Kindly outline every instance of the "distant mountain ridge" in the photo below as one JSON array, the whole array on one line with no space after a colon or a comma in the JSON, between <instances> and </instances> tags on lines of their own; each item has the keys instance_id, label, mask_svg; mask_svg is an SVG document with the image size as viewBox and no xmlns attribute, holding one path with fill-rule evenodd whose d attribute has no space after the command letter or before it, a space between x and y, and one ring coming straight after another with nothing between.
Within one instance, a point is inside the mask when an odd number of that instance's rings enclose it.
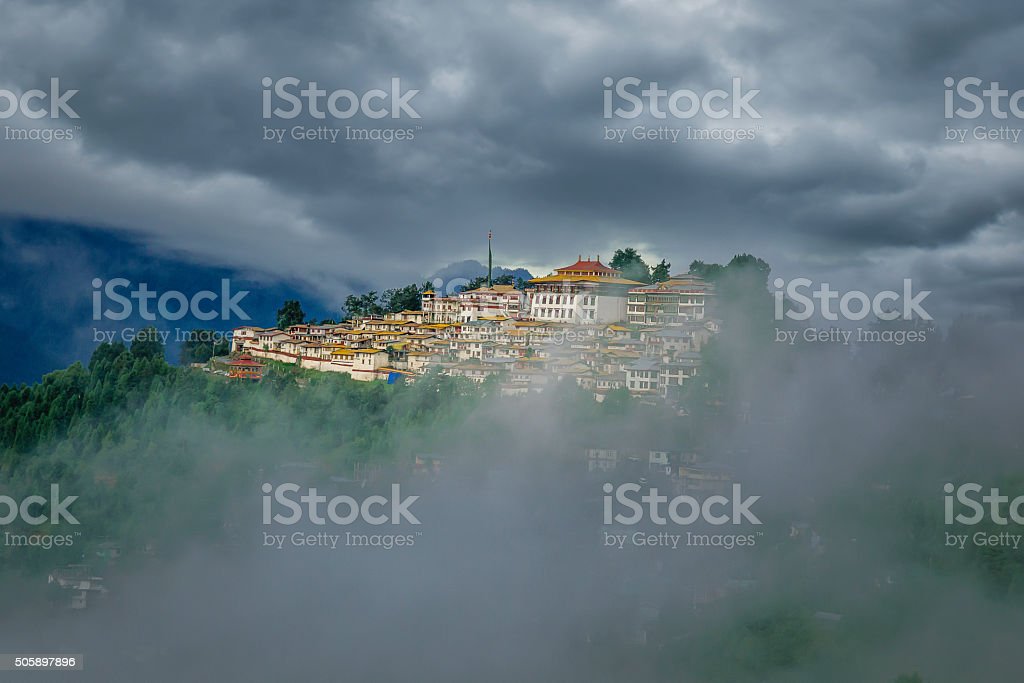
<instances>
[{"instance_id":1,"label":"distant mountain ridge","mask_svg":"<svg viewBox=\"0 0 1024 683\"><path fill-rule=\"evenodd\" d=\"M452 263L429 276L428 281L433 282L439 279L444 283L448 283L454 280L461 279L470 280L487 274L487 266L476 260L470 259ZM495 266L492 270L492 276L496 278L505 275L511 275L515 278L521 278L528 281L534 277L526 268L511 268Z\"/></svg>"},{"instance_id":2,"label":"distant mountain ridge","mask_svg":"<svg viewBox=\"0 0 1024 683\"><path fill-rule=\"evenodd\" d=\"M274 278L243 273L233 269L188 262L169 255L154 254L137 241L112 233L75 225L26 220L0 221L0 272L4 273L0 288L0 383L37 382L45 373L68 366L75 361L87 362L104 334L118 332L115 341L128 341L122 334L153 325L162 330L191 329L229 330L241 324L274 325L277 310L286 299L300 299L308 316L320 318L337 314L337 308L320 300L313 291ZM92 279L105 281L121 277L133 283L146 282L150 289L161 292L175 290L191 293L202 290L219 291L222 279L229 279L232 292L249 291L239 304L250 319L200 320L189 315L178 321L143 320L135 311L127 320L94 320ZM173 332L167 343L167 360L177 363L179 346Z\"/></svg>"},{"instance_id":3,"label":"distant mountain ridge","mask_svg":"<svg viewBox=\"0 0 1024 683\"><path fill-rule=\"evenodd\" d=\"M117 233L72 224L17 219L0 221L0 272L5 273L0 286L0 383L38 382L44 374L77 361L87 362L104 335L117 332L116 340L129 341L119 334L154 325L160 330L197 329L229 330L241 324L274 325L277 310L286 299L299 299L309 319L337 318L338 305L297 282L287 282L275 277L186 261L171 254L155 254L137 240ZM240 304L250 318L206 321L189 316L177 321L149 321L134 314L126 320L94 320L92 280L106 281L122 277L133 283L145 282L152 291L183 291L190 294L200 290L218 290L222 279L230 280L232 291L249 291ZM444 289L486 274L486 266L475 259L453 263L437 271L430 279L441 278ZM493 275L530 279L533 275L524 268L495 267ZM179 344L172 332L167 343L167 360L177 363ZM364 282L352 280L348 285L355 294L370 289Z\"/></svg>"}]
</instances>

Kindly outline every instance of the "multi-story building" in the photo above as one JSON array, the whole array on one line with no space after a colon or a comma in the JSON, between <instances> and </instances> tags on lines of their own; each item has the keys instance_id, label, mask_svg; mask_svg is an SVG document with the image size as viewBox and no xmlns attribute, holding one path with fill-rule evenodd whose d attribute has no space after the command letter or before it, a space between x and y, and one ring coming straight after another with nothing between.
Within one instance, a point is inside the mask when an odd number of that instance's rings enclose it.
<instances>
[{"instance_id":1,"label":"multi-story building","mask_svg":"<svg viewBox=\"0 0 1024 683\"><path fill-rule=\"evenodd\" d=\"M450 297L440 296L432 290L425 290L421 296L421 306L424 316L424 322L429 323L453 324L459 322L459 303L457 297Z\"/></svg>"},{"instance_id":2,"label":"multi-story building","mask_svg":"<svg viewBox=\"0 0 1024 683\"><path fill-rule=\"evenodd\" d=\"M713 334L711 320L706 320L701 322L690 322L675 326L656 328L652 327L642 330L640 334L641 339L645 344L645 354L651 356L670 356L680 352L700 352L706 342Z\"/></svg>"},{"instance_id":3,"label":"multi-story building","mask_svg":"<svg viewBox=\"0 0 1024 683\"><path fill-rule=\"evenodd\" d=\"M659 387L660 366L657 361L647 358L642 358L625 367L626 379L626 386L632 393L647 392L656 392Z\"/></svg>"},{"instance_id":4,"label":"multi-story building","mask_svg":"<svg viewBox=\"0 0 1024 683\"><path fill-rule=\"evenodd\" d=\"M323 341L331 326L329 325L303 324L290 326L287 331L292 337L302 341L319 342Z\"/></svg>"},{"instance_id":5,"label":"multi-story building","mask_svg":"<svg viewBox=\"0 0 1024 683\"><path fill-rule=\"evenodd\" d=\"M608 323L626 320L626 304L629 290L643 284L623 278L621 271L608 267L598 260L584 260L580 257L576 263L556 270L553 274L530 280L529 301L529 316L538 320L577 324Z\"/></svg>"},{"instance_id":6,"label":"multi-story building","mask_svg":"<svg viewBox=\"0 0 1024 683\"><path fill-rule=\"evenodd\" d=\"M291 341L290 335L276 328L270 328L257 331L254 340L249 343L260 349L265 350L277 349L280 344Z\"/></svg>"},{"instance_id":7,"label":"multi-story building","mask_svg":"<svg viewBox=\"0 0 1024 683\"><path fill-rule=\"evenodd\" d=\"M525 294L511 285L494 285L460 292L455 296L457 307L457 321L462 322L474 321L487 316L503 316L513 318L520 316L526 300Z\"/></svg>"},{"instance_id":8,"label":"multi-story building","mask_svg":"<svg viewBox=\"0 0 1024 683\"><path fill-rule=\"evenodd\" d=\"M240 353L245 349L247 345L255 341L259 332L263 332L263 328L252 326L244 326L234 329L231 336L231 353Z\"/></svg>"},{"instance_id":9,"label":"multi-story building","mask_svg":"<svg viewBox=\"0 0 1024 683\"><path fill-rule=\"evenodd\" d=\"M706 298L713 293L710 286L699 276L686 274L673 276L667 281L644 286L635 287L629 290L627 309L628 323L638 325L677 326L692 321L703 320L705 316Z\"/></svg>"},{"instance_id":10,"label":"multi-story building","mask_svg":"<svg viewBox=\"0 0 1024 683\"><path fill-rule=\"evenodd\" d=\"M671 394L678 393L678 389L683 386L685 381L696 376L700 363L700 354L686 351L671 361L661 361L651 358L641 358L630 364L624 366L627 389L634 395L656 393L663 397L667 397Z\"/></svg>"}]
</instances>

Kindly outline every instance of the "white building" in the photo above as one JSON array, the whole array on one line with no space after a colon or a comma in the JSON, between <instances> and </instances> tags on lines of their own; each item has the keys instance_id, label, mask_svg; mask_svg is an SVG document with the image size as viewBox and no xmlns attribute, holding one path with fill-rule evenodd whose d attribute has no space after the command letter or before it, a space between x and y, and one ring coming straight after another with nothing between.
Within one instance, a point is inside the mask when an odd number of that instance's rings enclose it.
<instances>
[{"instance_id":1,"label":"white building","mask_svg":"<svg viewBox=\"0 0 1024 683\"><path fill-rule=\"evenodd\" d=\"M449 297L439 296L432 290L425 290L421 296L421 306L424 316L424 323L440 323L449 324L458 322L459 304L456 297Z\"/></svg>"},{"instance_id":2,"label":"white building","mask_svg":"<svg viewBox=\"0 0 1024 683\"><path fill-rule=\"evenodd\" d=\"M705 316L706 301L708 296L713 293L711 287L699 276L686 274L673 276L667 281L629 289L627 313L629 323L637 325L678 326L689 322L703 320Z\"/></svg>"},{"instance_id":3,"label":"white building","mask_svg":"<svg viewBox=\"0 0 1024 683\"><path fill-rule=\"evenodd\" d=\"M576 263L556 270L553 274L530 280L529 301L529 316L537 320L576 324L596 324L622 321L626 320L626 304L629 290L644 284L622 278L621 272L605 265L598 260L584 260L580 258Z\"/></svg>"},{"instance_id":4,"label":"white building","mask_svg":"<svg viewBox=\"0 0 1024 683\"><path fill-rule=\"evenodd\" d=\"M457 321L462 322L474 321L486 316L503 316L513 318L519 317L525 307L526 298L523 292L510 285L491 285L493 286L459 292L455 297L457 305Z\"/></svg>"}]
</instances>

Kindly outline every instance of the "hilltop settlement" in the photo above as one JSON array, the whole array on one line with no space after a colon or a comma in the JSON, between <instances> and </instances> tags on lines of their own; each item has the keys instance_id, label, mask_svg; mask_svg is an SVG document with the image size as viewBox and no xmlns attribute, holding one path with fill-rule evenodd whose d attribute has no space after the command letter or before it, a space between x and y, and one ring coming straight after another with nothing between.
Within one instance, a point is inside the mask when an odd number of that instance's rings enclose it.
<instances>
[{"instance_id":1,"label":"hilltop settlement","mask_svg":"<svg viewBox=\"0 0 1024 683\"><path fill-rule=\"evenodd\" d=\"M578 258L576 262L529 281L522 290L512 285L492 284L457 292L422 291L421 309L368 317L355 317L339 324L297 324L284 329L243 326L233 330L228 373L232 378L260 380L267 360L283 362L318 371L344 373L359 381L412 382L429 371L497 383L503 395L522 395L542 391L554 382L573 381L602 401L611 390L625 389L633 396L675 402L684 383L699 374L702 346L720 329L720 321L714 318L714 286L695 274L674 275L663 281L647 284L625 278L621 271L595 260Z\"/></svg>"}]
</instances>

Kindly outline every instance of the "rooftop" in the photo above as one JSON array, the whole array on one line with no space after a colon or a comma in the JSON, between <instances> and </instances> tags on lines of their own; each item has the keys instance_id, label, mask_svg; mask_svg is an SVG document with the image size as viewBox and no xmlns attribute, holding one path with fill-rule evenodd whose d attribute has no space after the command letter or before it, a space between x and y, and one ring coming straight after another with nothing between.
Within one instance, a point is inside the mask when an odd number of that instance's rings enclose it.
<instances>
[{"instance_id":1,"label":"rooftop","mask_svg":"<svg viewBox=\"0 0 1024 683\"><path fill-rule=\"evenodd\" d=\"M601 263L599 257L595 260L583 260L580 254L577 262L565 267L556 269L556 273L573 274L585 274L608 275L614 277L621 276L621 271L612 268Z\"/></svg>"},{"instance_id":2,"label":"rooftop","mask_svg":"<svg viewBox=\"0 0 1024 683\"><path fill-rule=\"evenodd\" d=\"M571 282L607 283L623 285L640 286L644 283L623 278L619 276L580 273L576 273L567 270L559 269L555 274L543 277L531 279L529 283L548 283Z\"/></svg>"}]
</instances>

